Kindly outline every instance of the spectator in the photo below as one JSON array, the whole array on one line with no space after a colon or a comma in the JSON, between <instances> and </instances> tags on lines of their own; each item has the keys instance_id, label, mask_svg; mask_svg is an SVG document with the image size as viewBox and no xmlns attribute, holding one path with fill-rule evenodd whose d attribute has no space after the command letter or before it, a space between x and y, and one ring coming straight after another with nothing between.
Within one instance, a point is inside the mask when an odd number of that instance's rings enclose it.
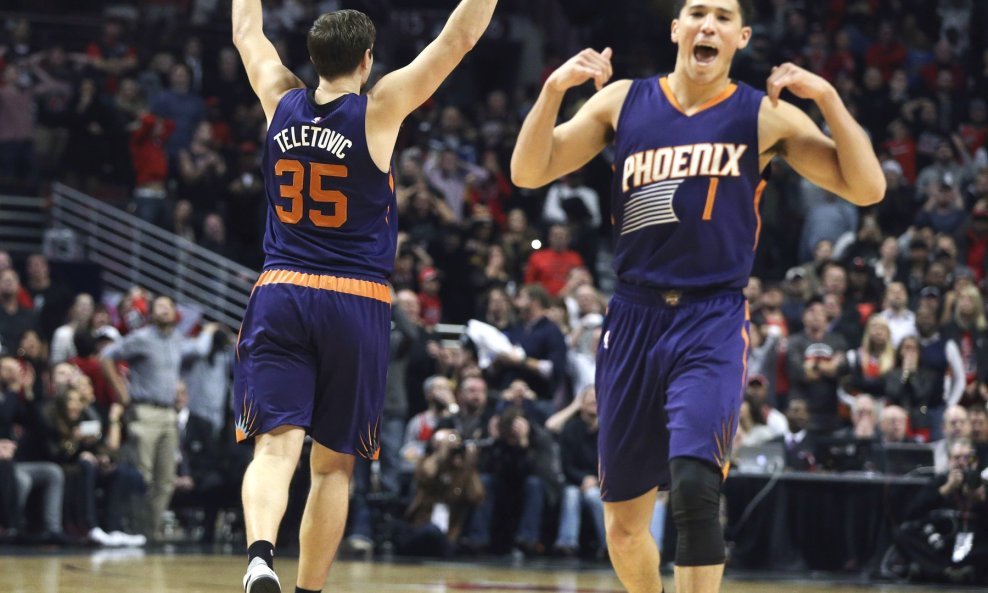
<instances>
[{"instance_id":1,"label":"spectator","mask_svg":"<svg viewBox=\"0 0 988 593\"><path fill-rule=\"evenodd\" d=\"M78 389L70 387L56 398L54 407L50 409L46 425L50 460L59 464L64 472L66 483L66 507L69 511L65 520L95 543L105 546L142 546L147 541L143 535L129 535L123 531L122 504L130 494L135 494L143 489L143 481L135 468L126 464L117 465L110 457L120 448L121 440L123 407L118 405L111 408L105 436L99 416L88 415L87 403ZM97 510L97 497L98 487L107 494L105 530L100 525Z\"/></svg>"},{"instance_id":2,"label":"spectator","mask_svg":"<svg viewBox=\"0 0 988 593\"><path fill-rule=\"evenodd\" d=\"M837 412L837 378L845 359L846 343L842 337L827 332L822 303L818 300L808 303L803 315L804 331L789 338L787 357L787 367L791 385L790 395L803 400L809 411L809 429L816 431L829 432L839 427Z\"/></svg>"},{"instance_id":3,"label":"spectator","mask_svg":"<svg viewBox=\"0 0 988 593\"><path fill-rule=\"evenodd\" d=\"M185 64L177 64L169 71L169 88L152 97L150 105L151 113L161 118L175 122L174 132L166 141L166 149L169 159L175 159L181 149L189 146L198 127L205 117L205 105L202 97L193 92L191 86L191 77L189 69Z\"/></svg>"},{"instance_id":4,"label":"spectator","mask_svg":"<svg viewBox=\"0 0 988 593\"><path fill-rule=\"evenodd\" d=\"M956 233L961 227L967 217L962 199L957 187L960 179L947 172L943 177L934 182L930 182L926 190L927 199L921 211L917 214L914 224L918 226L930 226L935 232L952 235Z\"/></svg>"},{"instance_id":5,"label":"spectator","mask_svg":"<svg viewBox=\"0 0 988 593\"><path fill-rule=\"evenodd\" d=\"M119 118L112 105L107 103L101 96L95 79L87 77L81 81L66 119L68 137L61 164L61 168L69 183L76 184L84 191L91 192L97 191L102 180L121 178L121 171L114 169L120 165L118 158L126 143L124 132L119 126Z\"/></svg>"},{"instance_id":6,"label":"spectator","mask_svg":"<svg viewBox=\"0 0 988 593\"><path fill-rule=\"evenodd\" d=\"M444 148L439 152L431 152L424 165L424 173L430 184L438 190L453 216L455 221L459 222L464 219L465 209L465 202L468 190L474 183L487 179L490 173L484 168L462 159L454 148Z\"/></svg>"},{"instance_id":7,"label":"spectator","mask_svg":"<svg viewBox=\"0 0 988 593\"><path fill-rule=\"evenodd\" d=\"M116 396L103 370L99 358L100 350L115 340L107 335L112 326L106 326L94 332L84 328L76 331L73 336L73 342L76 355L69 359L66 363L77 368L88 377L92 385L95 405L103 418L107 416L111 406L116 400Z\"/></svg>"},{"instance_id":8,"label":"spectator","mask_svg":"<svg viewBox=\"0 0 988 593\"><path fill-rule=\"evenodd\" d=\"M395 539L398 553L427 556L446 556L464 533L471 516L486 495L478 470L479 451L475 443L466 443L454 429L440 429L431 437L429 451L417 465L415 472L415 496L405 513L410 529L400 529Z\"/></svg>"},{"instance_id":9,"label":"spectator","mask_svg":"<svg viewBox=\"0 0 988 593\"><path fill-rule=\"evenodd\" d=\"M185 405L200 419L205 420L212 429L211 437L217 439L225 424L230 390L229 377L234 355L231 336L229 330L217 323L208 323L184 352L181 374L186 388L187 401L177 408L180 412Z\"/></svg>"},{"instance_id":10,"label":"spectator","mask_svg":"<svg viewBox=\"0 0 988 593\"><path fill-rule=\"evenodd\" d=\"M160 537L161 516L168 506L173 492L176 467L173 459L179 443L175 405L181 362L184 352L190 347L176 330L177 314L175 303L168 296L158 296L151 303L151 324L130 333L101 352L102 369L116 392L117 401L130 409L129 434L135 442L139 470L148 486L149 525L147 534L151 540ZM127 383L121 377L116 365L117 361L127 362L129 366Z\"/></svg>"},{"instance_id":11,"label":"spectator","mask_svg":"<svg viewBox=\"0 0 988 593\"><path fill-rule=\"evenodd\" d=\"M905 285L900 282L893 282L886 289L883 309L880 316L887 322L891 337L891 346L896 349L906 336L916 336L916 329L915 314L908 309L908 295Z\"/></svg>"},{"instance_id":12,"label":"spectator","mask_svg":"<svg viewBox=\"0 0 988 593\"><path fill-rule=\"evenodd\" d=\"M492 410L488 403L487 385L483 378L476 376L464 378L457 387L456 398L457 411L449 416L440 419L436 426L437 430L441 428L452 428L466 441L483 443L491 436L489 430L491 424Z\"/></svg>"},{"instance_id":13,"label":"spectator","mask_svg":"<svg viewBox=\"0 0 988 593\"><path fill-rule=\"evenodd\" d=\"M25 286L33 299L33 310L37 312L40 332L44 339L48 341L56 328L62 324L74 298L62 282L52 282L48 260L44 254L35 253L28 256L26 260L26 277Z\"/></svg>"},{"instance_id":14,"label":"spectator","mask_svg":"<svg viewBox=\"0 0 988 593\"><path fill-rule=\"evenodd\" d=\"M164 119L151 114L146 114L141 118L139 126L132 132L130 140L130 152L135 176L134 203L134 213L146 222L164 226L167 209L166 200L167 196L166 183L169 171L168 159L165 149L165 143L172 134L175 126L173 121Z\"/></svg>"},{"instance_id":15,"label":"spectator","mask_svg":"<svg viewBox=\"0 0 988 593\"><path fill-rule=\"evenodd\" d=\"M455 400L452 382L446 377L434 375L425 380L423 387L426 401L428 405L427 409L415 415L408 421L401 450L401 456L404 468L411 471L418 465L419 461L425 457L426 451L440 421L459 410Z\"/></svg>"},{"instance_id":16,"label":"spectator","mask_svg":"<svg viewBox=\"0 0 988 593\"><path fill-rule=\"evenodd\" d=\"M596 191L584 183L582 171L577 171L562 177L559 182L551 185L546 195L542 216L543 220L548 223L565 225L570 229L574 237L573 244L575 250L593 269L597 260L597 250L599 230L601 224L600 199Z\"/></svg>"},{"instance_id":17,"label":"spectator","mask_svg":"<svg viewBox=\"0 0 988 593\"><path fill-rule=\"evenodd\" d=\"M0 477L5 478L0 484L0 499L8 499L2 503L6 508L6 518L0 516L0 520L8 521L6 528L19 531L24 529L23 519L29 497L35 489L41 495L41 530L39 539L43 542L61 544L68 541L62 529L62 512L64 488L64 474L57 464L31 457L27 448L22 448L14 432L32 435L42 434L43 422L38 406L30 387L34 380L30 372L15 359L3 356L0 360Z\"/></svg>"},{"instance_id":18,"label":"spectator","mask_svg":"<svg viewBox=\"0 0 988 593\"><path fill-rule=\"evenodd\" d=\"M580 412L567 421L559 438L562 470L565 480L560 511L559 528L554 548L562 556L575 556L579 551L579 538L582 515L587 510L592 518L597 545L596 554L601 555L606 547L606 537L604 527L604 514L598 477L597 422L597 407L594 387L590 385L580 393Z\"/></svg>"},{"instance_id":19,"label":"spectator","mask_svg":"<svg viewBox=\"0 0 988 593\"><path fill-rule=\"evenodd\" d=\"M581 256L570 248L570 234L568 228L561 224L554 224L549 227L548 238L548 248L532 253L529 259L525 274L525 284L541 284L551 296L556 296L566 284L568 275L572 269L585 266Z\"/></svg>"},{"instance_id":20,"label":"spectator","mask_svg":"<svg viewBox=\"0 0 988 593\"><path fill-rule=\"evenodd\" d=\"M787 431L781 436L777 437L770 442L782 442L785 447L785 465L787 469L798 471L809 471L814 469L816 464L813 452L816 438L807 429L810 423L810 410L807 400L798 397L790 398L785 414L788 422Z\"/></svg>"},{"instance_id":21,"label":"spectator","mask_svg":"<svg viewBox=\"0 0 988 593\"><path fill-rule=\"evenodd\" d=\"M889 403L903 407L908 413L910 424L910 431L921 436L924 443L933 440L934 424L941 422L943 405L943 376L924 364L922 359L923 351L918 337L910 336L903 340L896 355L896 366L887 374L884 392ZM938 408L942 411L939 415L932 411Z\"/></svg>"},{"instance_id":22,"label":"spectator","mask_svg":"<svg viewBox=\"0 0 988 593\"><path fill-rule=\"evenodd\" d=\"M847 389L855 393L868 393L874 396L885 396L886 378L895 366L896 356L896 349L892 347L889 325L882 316L874 315L868 321L861 347L847 352L847 364L850 374Z\"/></svg>"},{"instance_id":23,"label":"spectator","mask_svg":"<svg viewBox=\"0 0 988 593\"><path fill-rule=\"evenodd\" d=\"M209 122L201 121L196 127L189 144L178 149L178 179L182 197L190 201L195 212L201 213L215 207L216 197L221 191L227 172L226 160L215 150L212 127Z\"/></svg>"},{"instance_id":24,"label":"spectator","mask_svg":"<svg viewBox=\"0 0 988 593\"><path fill-rule=\"evenodd\" d=\"M525 267L534 251L541 246L538 235L529 224L527 216L523 210L519 208L508 211L506 228L501 237L501 244L507 259L507 266L510 276L515 279L521 279L525 273Z\"/></svg>"},{"instance_id":25,"label":"spectator","mask_svg":"<svg viewBox=\"0 0 988 593\"><path fill-rule=\"evenodd\" d=\"M504 332L512 343L521 347L524 353L503 354L498 357L493 377L494 383L502 389L518 378L523 379L538 395L541 410L546 417L554 412L557 402L561 400L566 368L567 348L562 331L546 316L551 304L548 293L539 285L525 285L519 292L515 300L519 320Z\"/></svg>"},{"instance_id":26,"label":"spectator","mask_svg":"<svg viewBox=\"0 0 988 593\"><path fill-rule=\"evenodd\" d=\"M35 113L34 108L35 91L31 85L30 74L19 65L10 65L2 70L3 83L0 87L0 188L14 189L19 191L32 190L37 176L37 164L34 152Z\"/></svg>"},{"instance_id":27,"label":"spectator","mask_svg":"<svg viewBox=\"0 0 988 593\"><path fill-rule=\"evenodd\" d=\"M484 546L489 540L495 549L502 548L502 539L508 539L508 544L526 554L536 554L542 552L541 533L543 508L557 484L556 479L552 439L544 429L531 423L516 409L508 409L492 424L494 441L482 466L481 477L487 497L476 513L478 519L470 533L471 544ZM506 521L502 518L516 519Z\"/></svg>"},{"instance_id":28,"label":"spectator","mask_svg":"<svg viewBox=\"0 0 988 593\"><path fill-rule=\"evenodd\" d=\"M912 502L906 513L909 520L895 531L895 544L905 558L906 567L900 574L908 573L911 578L943 580L954 583L988 583L988 544L984 541L988 535L988 501L985 484L978 475L974 450L970 441L964 437L950 441L945 466ZM964 522L959 530L953 522L958 519ZM970 538L965 543L962 538Z\"/></svg>"},{"instance_id":29,"label":"spectator","mask_svg":"<svg viewBox=\"0 0 988 593\"><path fill-rule=\"evenodd\" d=\"M943 336L957 344L963 363L964 391L960 403L975 399L975 394L979 372L985 373L988 369L979 368L985 366L982 362L986 353L985 341L988 324L981 294L977 288L969 285L958 290L956 300L953 306L952 319L943 326Z\"/></svg>"},{"instance_id":30,"label":"spectator","mask_svg":"<svg viewBox=\"0 0 988 593\"><path fill-rule=\"evenodd\" d=\"M214 541L216 521L220 508L226 505L231 498L236 500L238 488L230 484L223 467L224 460L219 451L216 431L211 420L196 413L189 406L191 401L189 389L183 380L176 383L175 406L179 439L175 455L177 462L174 480L174 498L171 505L175 508L201 507L204 511L202 542L209 544ZM220 335L218 331L209 331L209 337Z\"/></svg>"},{"instance_id":31,"label":"spectator","mask_svg":"<svg viewBox=\"0 0 988 593\"><path fill-rule=\"evenodd\" d=\"M943 420L943 432L944 438L934 443L934 465L936 473L941 474L948 472L949 468L949 454L950 444L957 439L969 439L971 434L971 428L969 416L965 408L955 405L947 408Z\"/></svg>"},{"instance_id":32,"label":"spectator","mask_svg":"<svg viewBox=\"0 0 988 593\"><path fill-rule=\"evenodd\" d=\"M865 394L861 394L855 398L851 411L852 417L852 425L850 434L853 438L872 441L877 440L881 440L881 434L879 428L879 421L877 416L875 399L869 395ZM886 408L882 408L883 414Z\"/></svg>"},{"instance_id":33,"label":"spectator","mask_svg":"<svg viewBox=\"0 0 988 593\"><path fill-rule=\"evenodd\" d=\"M419 272L419 283L422 290L418 293L420 317L425 328L431 328L438 324L442 321L442 312L443 308L440 296L441 285L438 270L433 267L426 267Z\"/></svg>"},{"instance_id":34,"label":"spectator","mask_svg":"<svg viewBox=\"0 0 988 593\"><path fill-rule=\"evenodd\" d=\"M0 348L0 353L5 351L11 354L15 351L24 333L31 330L40 330L36 313L22 306L18 299L21 288L19 276L13 269L0 270Z\"/></svg>"},{"instance_id":35,"label":"spectator","mask_svg":"<svg viewBox=\"0 0 988 593\"><path fill-rule=\"evenodd\" d=\"M91 42L86 49L86 53L90 60L90 65L102 75L104 80L103 91L111 93L116 91L119 78L134 69L137 64L137 53L134 47L127 43L123 38L124 29L122 23L114 19L104 22L101 36L99 41Z\"/></svg>"},{"instance_id":36,"label":"spectator","mask_svg":"<svg viewBox=\"0 0 988 593\"><path fill-rule=\"evenodd\" d=\"M95 306L92 296L87 293L82 293L76 296L74 304L70 310L68 322L56 329L52 338L49 360L52 365L65 361L78 355L73 341L76 331L91 332L91 322Z\"/></svg>"},{"instance_id":37,"label":"spectator","mask_svg":"<svg viewBox=\"0 0 988 593\"><path fill-rule=\"evenodd\" d=\"M913 442L908 436L909 425L907 412L901 407L897 405L885 405L879 415L879 430L882 443L900 443Z\"/></svg>"}]
</instances>

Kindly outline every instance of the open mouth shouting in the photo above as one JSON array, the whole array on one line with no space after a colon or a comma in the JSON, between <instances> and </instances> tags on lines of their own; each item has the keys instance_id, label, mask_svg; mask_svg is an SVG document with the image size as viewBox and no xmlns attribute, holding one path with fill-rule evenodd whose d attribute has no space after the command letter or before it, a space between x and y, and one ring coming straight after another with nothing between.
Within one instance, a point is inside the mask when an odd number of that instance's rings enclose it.
<instances>
[{"instance_id":1,"label":"open mouth shouting","mask_svg":"<svg viewBox=\"0 0 988 593\"><path fill-rule=\"evenodd\" d=\"M704 42L699 42L694 46L693 55L698 64L705 65L712 64L716 59L719 53L718 48L711 44Z\"/></svg>"}]
</instances>

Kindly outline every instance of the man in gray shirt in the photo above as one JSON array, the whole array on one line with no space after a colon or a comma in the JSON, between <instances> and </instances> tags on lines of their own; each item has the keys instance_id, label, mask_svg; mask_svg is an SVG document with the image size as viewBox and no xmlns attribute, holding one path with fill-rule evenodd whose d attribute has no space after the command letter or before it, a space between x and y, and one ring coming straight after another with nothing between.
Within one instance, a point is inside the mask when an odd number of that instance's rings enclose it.
<instances>
[{"instance_id":1,"label":"man in gray shirt","mask_svg":"<svg viewBox=\"0 0 988 593\"><path fill-rule=\"evenodd\" d=\"M176 469L175 457L179 442L175 402L183 353L195 345L176 331L177 311L173 300L166 296L158 296L152 301L150 324L132 332L106 348L101 354L101 362L104 373L115 390L119 402L129 408L130 418L128 433L135 442L139 468L148 486L148 500L150 515L147 535L152 539L157 537L162 513L167 509L172 495ZM126 362L129 368L128 379L124 381L117 369L117 362Z\"/></svg>"}]
</instances>

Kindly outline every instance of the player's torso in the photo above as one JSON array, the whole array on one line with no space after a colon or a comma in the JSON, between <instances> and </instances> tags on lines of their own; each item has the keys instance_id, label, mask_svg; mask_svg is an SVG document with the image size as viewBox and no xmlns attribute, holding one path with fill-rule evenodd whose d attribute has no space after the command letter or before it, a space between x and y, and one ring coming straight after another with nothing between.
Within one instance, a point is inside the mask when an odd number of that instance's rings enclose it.
<instances>
[{"instance_id":1,"label":"player's torso","mask_svg":"<svg viewBox=\"0 0 988 593\"><path fill-rule=\"evenodd\" d=\"M668 288L744 287L751 270L760 225L758 203L764 183L759 166L758 113L764 94L742 84L732 85L725 93L691 116L685 115L658 77L633 81L623 105L615 136L615 169L612 187L616 273L623 282Z\"/></svg>"},{"instance_id":2,"label":"player's torso","mask_svg":"<svg viewBox=\"0 0 988 593\"><path fill-rule=\"evenodd\" d=\"M289 269L311 273L338 275L370 280L385 281L392 271L397 228L397 213L392 177L377 167L369 154L365 129L367 96L348 94L322 106L315 103L312 89L298 89L288 92L280 101L267 132L263 169L269 209L264 245L266 269Z\"/></svg>"}]
</instances>

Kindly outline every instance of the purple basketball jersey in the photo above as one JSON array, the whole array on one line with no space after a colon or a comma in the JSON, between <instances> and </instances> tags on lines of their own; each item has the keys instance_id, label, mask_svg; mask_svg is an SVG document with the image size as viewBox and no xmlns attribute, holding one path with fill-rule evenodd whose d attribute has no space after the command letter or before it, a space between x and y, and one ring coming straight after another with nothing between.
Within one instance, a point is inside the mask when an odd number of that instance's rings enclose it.
<instances>
[{"instance_id":1,"label":"purple basketball jersey","mask_svg":"<svg viewBox=\"0 0 988 593\"><path fill-rule=\"evenodd\" d=\"M764 94L742 83L730 85L726 92L691 117L684 114L663 76L633 81L622 108L615 136L615 172L612 188L612 211L614 215L615 269L619 279L627 283L655 287L685 289L717 287L742 289L747 283L753 263L760 222L758 206L764 179L759 170L758 137L758 114Z\"/></svg>"},{"instance_id":2,"label":"purple basketball jersey","mask_svg":"<svg viewBox=\"0 0 988 593\"><path fill-rule=\"evenodd\" d=\"M268 127L263 167L269 209L264 245L265 269L285 269L318 274L331 274L373 281L387 281L393 268L397 231L397 212L392 175L380 170L369 155L365 129L367 99L366 95L346 94L327 104L317 105L311 89L296 89L284 94Z\"/></svg>"}]
</instances>

